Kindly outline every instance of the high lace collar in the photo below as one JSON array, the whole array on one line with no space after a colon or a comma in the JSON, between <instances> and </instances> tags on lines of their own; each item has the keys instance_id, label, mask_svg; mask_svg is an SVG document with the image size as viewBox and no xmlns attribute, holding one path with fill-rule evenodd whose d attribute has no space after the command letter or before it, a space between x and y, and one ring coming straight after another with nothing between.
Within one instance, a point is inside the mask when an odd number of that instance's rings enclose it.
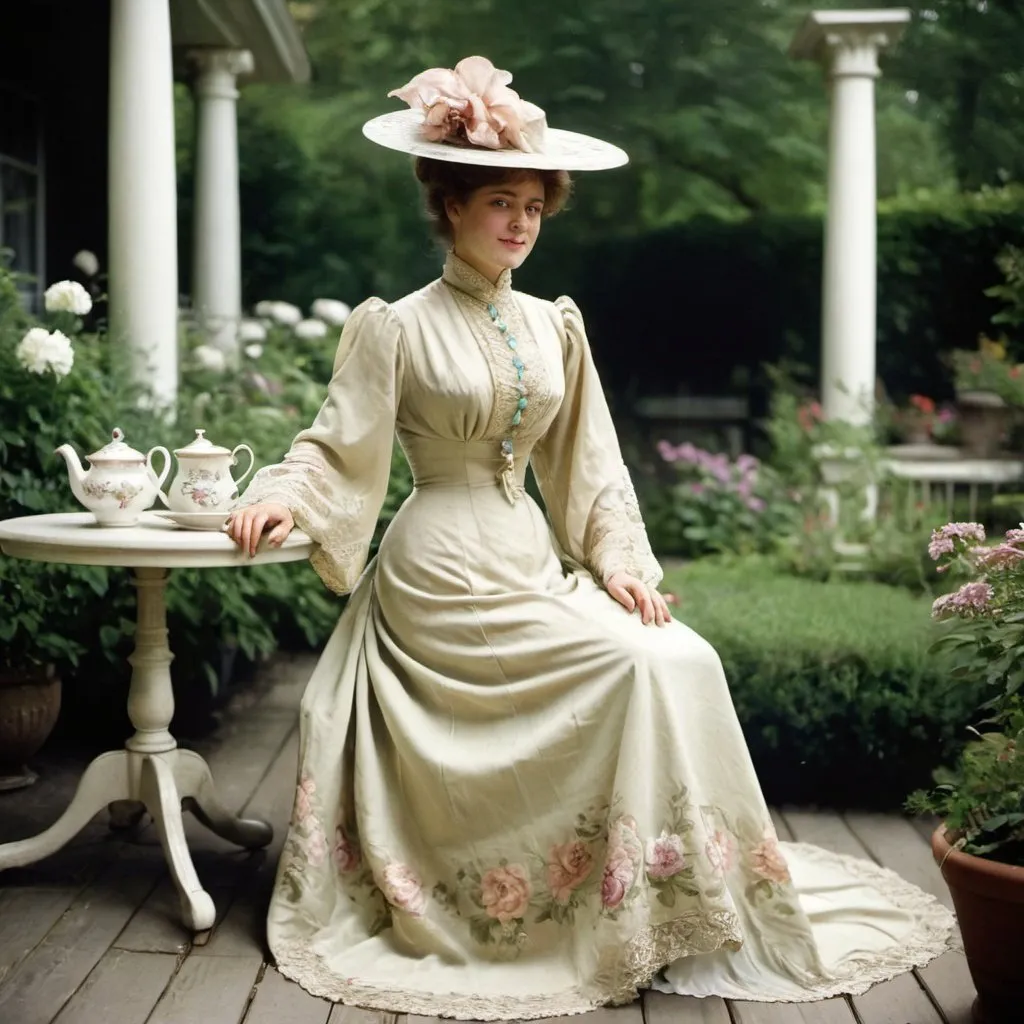
<instances>
[{"instance_id":1,"label":"high lace collar","mask_svg":"<svg viewBox=\"0 0 1024 1024\"><path fill-rule=\"evenodd\" d=\"M447 284L461 291L484 303L492 303L500 309L506 308L512 296L511 269L507 268L502 271L496 283L492 284L488 279L469 264L455 254L453 250L449 250L445 262L442 277Z\"/></svg>"}]
</instances>

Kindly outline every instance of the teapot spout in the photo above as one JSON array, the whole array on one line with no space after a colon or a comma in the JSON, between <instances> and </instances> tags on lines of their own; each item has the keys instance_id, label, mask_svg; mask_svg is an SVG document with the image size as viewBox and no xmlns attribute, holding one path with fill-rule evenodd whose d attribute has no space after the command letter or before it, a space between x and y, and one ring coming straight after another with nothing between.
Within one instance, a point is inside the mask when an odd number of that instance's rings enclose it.
<instances>
[{"instance_id":1,"label":"teapot spout","mask_svg":"<svg viewBox=\"0 0 1024 1024\"><path fill-rule=\"evenodd\" d=\"M86 473L74 448L69 444L64 444L55 450L55 454L63 458L67 466L70 486L75 496L84 503L83 499L84 493L83 484Z\"/></svg>"}]
</instances>

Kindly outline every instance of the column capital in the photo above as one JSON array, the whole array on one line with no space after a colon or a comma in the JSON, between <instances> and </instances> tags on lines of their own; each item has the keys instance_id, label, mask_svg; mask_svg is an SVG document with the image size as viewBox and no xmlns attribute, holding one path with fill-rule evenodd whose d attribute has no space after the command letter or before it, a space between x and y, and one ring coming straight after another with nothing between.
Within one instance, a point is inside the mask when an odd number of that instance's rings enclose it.
<instances>
[{"instance_id":1,"label":"column capital","mask_svg":"<svg viewBox=\"0 0 1024 1024\"><path fill-rule=\"evenodd\" d=\"M880 50L893 45L898 41L911 17L910 10L903 8L839 11L816 11L809 14L794 37L789 50L790 57L814 60L824 65L830 77L863 77L874 78L879 75L878 54Z\"/></svg>"},{"instance_id":2,"label":"column capital","mask_svg":"<svg viewBox=\"0 0 1024 1024\"><path fill-rule=\"evenodd\" d=\"M194 71L193 89L197 96L208 98L236 99L238 95L235 85L236 76L252 73L255 65L251 52L247 50L220 48L195 48L186 52L187 63Z\"/></svg>"}]
</instances>

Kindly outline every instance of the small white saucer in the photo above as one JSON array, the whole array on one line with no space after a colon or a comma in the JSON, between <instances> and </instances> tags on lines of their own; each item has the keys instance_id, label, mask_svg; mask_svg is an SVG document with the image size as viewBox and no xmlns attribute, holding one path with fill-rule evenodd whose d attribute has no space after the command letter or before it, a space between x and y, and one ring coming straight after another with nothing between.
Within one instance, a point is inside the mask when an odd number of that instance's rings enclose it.
<instances>
[{"instance_id":1,"label":"small white saucer","mask_svg":"<svg viewBox=\"0 0 1024 1024\"><path fill-rule=\"evenodd\" d=\"M225 512L181 512L170 510L158 510L155 514L173 522L180 527L197 530L216 531L222 531L225 527L229 513Z\"/></svg>"}]
</instances>

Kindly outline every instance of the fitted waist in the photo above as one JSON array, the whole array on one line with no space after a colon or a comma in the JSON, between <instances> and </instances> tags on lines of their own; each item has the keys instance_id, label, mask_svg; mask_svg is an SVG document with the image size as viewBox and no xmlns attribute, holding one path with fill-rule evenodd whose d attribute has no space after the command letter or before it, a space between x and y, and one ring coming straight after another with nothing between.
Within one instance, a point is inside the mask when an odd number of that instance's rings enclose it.
<instances>
[{"instance_id":1,"label":"fitted waist","mask_svg":"<svg viewBox=\"0 0 1024 1024\"><path fill-rule=\"evenodd\" d=\"M500 441L462 441L431 438L416 438L406 435L400 439L413 474L416 489L447 487L500 487L500 477L507 465L502 453ZM521 486L524 482L528 457L517 453L514 462L515 481Z\"/></svg>"}]
</instances>

